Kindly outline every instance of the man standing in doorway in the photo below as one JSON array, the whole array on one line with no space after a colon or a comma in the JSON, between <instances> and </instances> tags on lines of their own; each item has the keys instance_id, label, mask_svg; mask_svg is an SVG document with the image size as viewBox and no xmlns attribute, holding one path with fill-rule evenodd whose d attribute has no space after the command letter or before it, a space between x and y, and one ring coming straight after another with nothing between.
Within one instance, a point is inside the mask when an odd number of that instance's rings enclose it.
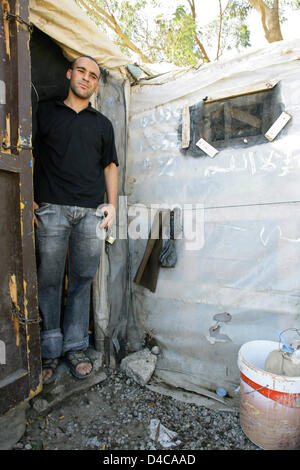
<instances>
[{"instance_id":1,"label":"man standing in doorway","mask_svg":"<svg viewBox=\"0 0 300 470\"><path fill-rule=\"evenodd\" d=\"M67 77L70 83L68 95L64 101L53 100L40 103L37 114L37 128L34 140L34 153L35 163L34 176L36 243L39 306L42 319L41 346L43 365L43 381L48 384L54 380L59 358L65 356L71 371L78 378L85 378L91 375L93 364L85 352L89 343L88 333L90 305L90 288L98 266L100 257L101 240L97 237L96 228L100 220L96 213L97 207L104 203L104 194L107 193L107 204L101 208L105 218L100 226L104 229L108 228L113 224L116 211L118 184L118 163L114 139L114 132L111 122L98 111L91 107L89 100L99 85L100 71L97 62L89 56L83 56L75 60L67 72ZM62 322L61 319L61 300L67 253L68 251L68 294Z\"/></svg>"}]
</instances>

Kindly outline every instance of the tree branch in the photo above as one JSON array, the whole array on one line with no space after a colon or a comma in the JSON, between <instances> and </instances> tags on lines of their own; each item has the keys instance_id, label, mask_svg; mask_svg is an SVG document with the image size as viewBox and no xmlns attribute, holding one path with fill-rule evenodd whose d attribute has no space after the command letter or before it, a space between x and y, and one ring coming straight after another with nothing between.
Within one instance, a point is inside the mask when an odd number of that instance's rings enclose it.
<instances>
[{"instance_id":1,"label":"tree branch","mask_svg":"<svg viewBox=\"0 0 300 470\"><path fill-rule=\"evenodd\" d=\"M78 3L87 11L94 17L100 21L104 22L106 25L116 33L117 33L113 26L109 20L109 16L106 14L104 15L105 12L102 13L98 12L98 15L96 14L94 10L90 8L90 6L86 4L83 0L77 0Z\"/></svg>"},{"instance_id":2,"label":"tree branch","mask_svg":"<svg viewBox=\"0 0 300 470\"><path fill-rule=\"evenodd\" d=\"M151 63L150 59L144 55L142 51L138 48L122 30L114 16L114 15L108 13L102 8L93 0L77 0L80 5L86 10L90 12L94 18L99 20L105 23L122 41L122 45L128 48L137 54L138 54L142 61L146 63Z\"/></svg>"},{"instance_id":3,"label":"tree branch","mask_svg":"<svg viewBox=\"0 0 300 470\"><path fill-rule=\"evenodd\" d=\"M261 15L261 19L262 23L266 38L267 38L269 30L268 32L268 30L266 22L266 9L268 8L263 2L263 0L259 0L259 7Z\"/></svg>"},{"instance_id":4,"label":"tree branch","mask_svg":"<svg viewBox=\"0 0 300 470\"><path fill-rule=\"evenodd\" d=\"M264 30L266 39L269 43L282 40L283 39L280 26L279 15L279 0L274 0L272 8L265 4L263 0L248 0L251 5L260 13L262 25Z\"/></svg>"},{"instance_id":5,"label":"tree branch","mask_svg":"<svg viewBox=\"0 0 300 470\"><path fill-rule=\"evenodd\" d=\"M195 20L196 18L195 4L194 0L188 0L188 2L190 6L192 14L192 16Z\"/></svg>"},{"instance_id":6,"label":"tree branch","mask_svg":"<svg viewBox=\"0 0 300 470\"><path fill-rule=\"evenodd\" d=\"M210 60L203 45L198 36L195 29L194 34L195 40L200 50L202 57L202 59L208 62L210 62ZM195 27L196 25L196 18L195 1L193 0L188 0L189 5L191 9L192 17L195 23Z\"/></svg>"},{"instance_id":7,"label":"tree branch","mask_svg":"<svg viewBox=\"0 0 300 470\"><path fill-rule=\"evenodd\" d=\"M219 59L220 51L221 36L222 30L223 15L222 6L221 0L219 0L219 25L218 36L217 51L216 60L218 60Z\"/></svg>"}]
</instances>

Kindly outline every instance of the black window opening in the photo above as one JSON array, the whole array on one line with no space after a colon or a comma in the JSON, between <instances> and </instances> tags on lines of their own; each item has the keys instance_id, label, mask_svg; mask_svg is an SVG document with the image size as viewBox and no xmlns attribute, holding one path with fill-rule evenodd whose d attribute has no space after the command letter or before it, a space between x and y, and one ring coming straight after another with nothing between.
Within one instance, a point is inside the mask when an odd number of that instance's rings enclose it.
<instances>
[{"instance_id":1,"label":"black window opening","mask_svg":"<svg viewBox=\"0 0 300 470\"><path fill-rule=\"evenodd\" d=\"M280 102L280 87L277 85L272 89L213 102L206 103L205 99L189 108L190 114L190 143L189 147L185 149L181 148L183 154L197 157L207 155L195 144L202 138L218 150L230 147L237 148L247 148L253 145L269 142L264 135L284 110L283 103ZM180 144L182 140L182 121L177 132L180 134Z\"/></svg>"}]
</instances>

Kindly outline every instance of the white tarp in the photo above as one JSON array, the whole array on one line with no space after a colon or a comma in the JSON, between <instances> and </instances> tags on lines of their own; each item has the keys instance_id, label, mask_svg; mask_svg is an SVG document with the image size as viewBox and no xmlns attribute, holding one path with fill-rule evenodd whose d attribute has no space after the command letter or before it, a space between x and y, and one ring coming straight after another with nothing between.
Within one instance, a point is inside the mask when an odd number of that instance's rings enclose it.
<instances>
[{"instance_id":1,"label":"white tarp","mask_svg":"<svg viewBox=\"0 0 300 470\"><path fill-rule=\"evenodd\" d=\"M264 49L194 69L141 82L132 89L130 113L127 167L127 187L128 205L132 216L129 223L139 216L141 222L148 219L153 204L164 204L168 207L180 206L184 215L191 211L204 221L197 248L191 249L187 239L176 240L178 260L175 268L169 269L160 268L157 286L155 293L132 282L132 314L128 331L129 345L135 350L147 331L151 331L161 350L155 374L170 384L201 393L201 389L214 390L221 386L232 394L240 381L236 354L243 343L257 339L277 341L279 332L287 328L299 328L300 282L300 78L299 74L300 40L275 43ZM207 96L231 92L268 80L279 80L280 99L292 119L281 134L273 141L238 148L224 147L214 159L206 156L197 157L181 153L180 126L183 106L187 103L191 107ZM130 238L131 279L133 280L144 253L147 240Z\"/></svg>"},{"instance_id":2,"label":"white tarp","mask_svg":"<svg viewBox=\"0 0 300 470\"><path fill-rule=\"evenodd\" d=\"M94 57L100 66L110 69L122 67L131 61L122 54L119 48L103 33L98 29L96 25L80 7L76 4L74 0L29 0L29 9L30 21L38 28L53 39L61 48L66 58L71 61L81 55L88 55Z\"/></svg>"}]
</instances>

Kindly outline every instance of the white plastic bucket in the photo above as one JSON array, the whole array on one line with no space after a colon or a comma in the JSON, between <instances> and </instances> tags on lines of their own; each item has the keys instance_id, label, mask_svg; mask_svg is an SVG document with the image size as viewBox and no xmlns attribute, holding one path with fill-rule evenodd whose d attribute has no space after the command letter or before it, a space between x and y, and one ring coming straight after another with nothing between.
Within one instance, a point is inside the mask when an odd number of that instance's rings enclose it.
<instances>
[{"instance_id":1,"label":"white plastic bucket","mask_svg":"<svg viewBox=\"0 0 300 470\"><path fill-rule=\"evenodd\" d=\"M279 343L270 341L250 341L241 347L238 354L238 364L240 372L240 422L242 430L253 443L266 450L294 450L300 448L300 377L288 377L267 372L263 370L265 361L269 353L279 347Z\"/></svg>"}]
</instances>

